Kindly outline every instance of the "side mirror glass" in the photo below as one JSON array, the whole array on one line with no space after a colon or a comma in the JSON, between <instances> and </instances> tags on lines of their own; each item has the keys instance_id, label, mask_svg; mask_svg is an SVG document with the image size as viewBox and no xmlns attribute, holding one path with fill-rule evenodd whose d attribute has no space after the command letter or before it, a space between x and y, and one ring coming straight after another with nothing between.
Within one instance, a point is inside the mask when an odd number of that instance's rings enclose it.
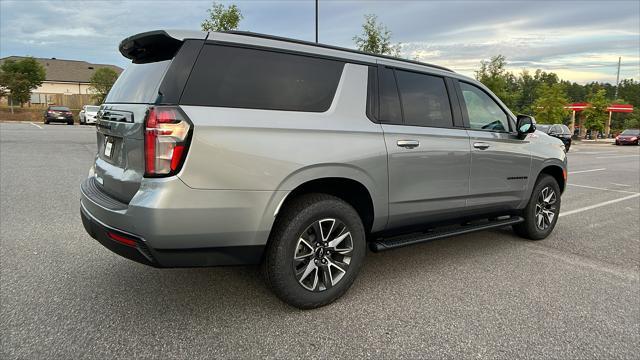
<instances>
[{"instance_id":1,"label":"side mirror glass","mask_svg":"<svg viewBox=\"0 0 640 360\"><path fill-rule=\"evenodd\" d=\"M517 120L517 126L516 124L518 135L523 138L526 134L535 132L536 128L536 124L535 120L532 116L524 115L518 115Z\"/></svg>"}]
</instances>

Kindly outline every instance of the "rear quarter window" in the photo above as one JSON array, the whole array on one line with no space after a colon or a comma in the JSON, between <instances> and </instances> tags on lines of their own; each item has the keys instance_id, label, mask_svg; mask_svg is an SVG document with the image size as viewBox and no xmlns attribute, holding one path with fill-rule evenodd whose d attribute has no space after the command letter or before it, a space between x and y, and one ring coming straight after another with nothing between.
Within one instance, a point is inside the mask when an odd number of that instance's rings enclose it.
<instances>
[{"instance_id":1,"label":"rear quarter window","mask_svg":"<svg viewBox=\"0 0 640 360\"><path fill-rule=\"evenodd\" d=\"M301 55L229 46L207 44L202 50L188 81L180 103L186 105L294 111L315 112L323 112L329 109L334 97L344 66L344 62Z\"/></svg>"}]
</instances>

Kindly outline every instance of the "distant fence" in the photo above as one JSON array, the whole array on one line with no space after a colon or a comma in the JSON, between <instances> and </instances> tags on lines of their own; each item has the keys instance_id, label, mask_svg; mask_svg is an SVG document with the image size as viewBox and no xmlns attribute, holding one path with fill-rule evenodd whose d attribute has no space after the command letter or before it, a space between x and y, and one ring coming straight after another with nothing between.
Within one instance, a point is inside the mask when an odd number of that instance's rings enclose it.
<instances>
[{"instance_id":1,"label":"distant fence","mask_svg":"<svg viewBox=\"0 0 640 360\"><path fill-rule=\"evenodd\" d=\"M29 106L39 108L45 108L50 105L56 105L65 106L74 109L81 109L85 105L96 105L96 100L91 94L54 94L32 93Z\"/></svg>"}]
</instances>

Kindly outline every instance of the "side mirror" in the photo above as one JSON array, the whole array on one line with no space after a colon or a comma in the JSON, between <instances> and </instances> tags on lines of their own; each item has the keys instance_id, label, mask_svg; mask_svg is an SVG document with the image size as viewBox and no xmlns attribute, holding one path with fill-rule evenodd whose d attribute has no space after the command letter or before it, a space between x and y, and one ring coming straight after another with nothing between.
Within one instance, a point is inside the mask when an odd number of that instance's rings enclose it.
<instances>
[{"instance_id":1,"label":"side mirror","mask_svg":"<svg viewBox=\"0 0 640 360\"><path fill-rule=\"evenodd\" d=\"M534 117L526 115L517 115L517 123L516 125L519 138L524 138L527 134L535 132L536 128L536 123Z\"/></svg>"}]
</instances>

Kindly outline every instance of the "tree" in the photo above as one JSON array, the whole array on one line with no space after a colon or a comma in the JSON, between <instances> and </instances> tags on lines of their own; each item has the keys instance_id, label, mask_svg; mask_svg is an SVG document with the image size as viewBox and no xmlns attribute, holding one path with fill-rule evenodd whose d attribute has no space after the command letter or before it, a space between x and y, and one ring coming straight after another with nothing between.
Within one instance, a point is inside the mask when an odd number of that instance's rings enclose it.
<instances>
[{"instance_id":1,"label":"tree","mask_svg":"<svg viewBox=\"0 0 640 360\"><path fill-rule=\"evenodd\" d=\"M538 97L534 104L533 108L536 120L541 123L552 124L559 123L563 123L565 118L569 112L565 107L568 102L563 86L558 83L552 85L548 85L543 83L538 90Z\"/></svg>"},{"instance_id":2,"label":"tree","mask_svg":"<svg viewBox=\"0 0 640 360\"><path fill-rule=\"evenodd\" d=\"M93 96L99 104L103 102L113 85L118 77L118 73L114 70L110 68L103 67L96 70L90 79L90 90L94 92Z\"/></svg>"},{"instance_id":3,"label":"tree","mask_svg":"<svg viewBox=\"0 0 640 360\"><path fill-rule=\"evenodd\" d=\"M378 23L377 16L373 14L368 14L364 16L366 20L362 26L363 32L361 36L354 36L353 39L358 50L370 53L384 55L388 55L396 57L400 57L400 52L401 44L391 44L391 33L386 26L381 23Z\"/></svg>"},{"instance_id":4,"label":"tree","mask_svg":"<svg viewBox=\"0 0 640 360\"><path fill-rule=\"evenodd\" d=\"M620 82L618 89L618 97L624 99L635 107L640 107L640 82L636 81L632 79L625 79Z\"/></svg>"},{"instance_id":5,"label":"tree","mask_svg":"<svg viewBox=\"0 0 640 360\"><path fill-rule=\"evenodd\" d=\"M640 129L640 109L635 107L634 106L634 111L626 118L624 122L623 129Z\"/></svg>"},{"instance_id":6,"label":"tree","mask_svg":"<svg viewBox=\"0 0 640 360\"><path fill-rule=\"evenodd\" d=\"M486 86L510 108L514 106L517 95L514 91L517 87L515 77L514 75L506 70L506 58L502 55L498 55L492 57L489 61L481 60L481 66L475 75L477 80L481 82Z\"/></svg>"},{"instance_id":7,"label":"tree","mask_svg":"<svg viewBox=\"0 0 640 360\"><path fill-rule=\"evenodd\" d=\"M587 129L598 132L604 131L604 125L608 118L608 114L607 109L609 105L609 102L606 97L607 90L603 89L600 89L588 96L586 101L591 104L582 112L585 119L584 126ZM592 135L592 137L597 138L597 136Z\"/></svg>"},{"instance_id":8,"label":"tree","mask_svg":"<svg viewBox=\"0 0 640 360\"><path fill-rule=\"evenodd\" d=\"M13 102L17 101L21 106L30 99L31 91L41 85L46 77L46 69L32 57L28 57L20 60L16 60L10 59L5 61L0 67L0 88L6 89L10 94L10 99L11 109L13 113Z\"/></svg>"},{"instance_id":9,"label":"tree","mask_svg":"<svg viewBox=\"0 0 640 360\"><path fill-rule=\"evenodd\" d=\"M240 22L244 18L239 8L234 4L229 5L226 9L224 5L214 1L210 9L206 10L209 14L209 18L204 20L201 24L202 31L224 31L237 30Z\"/></svg>"}]
</instances>

